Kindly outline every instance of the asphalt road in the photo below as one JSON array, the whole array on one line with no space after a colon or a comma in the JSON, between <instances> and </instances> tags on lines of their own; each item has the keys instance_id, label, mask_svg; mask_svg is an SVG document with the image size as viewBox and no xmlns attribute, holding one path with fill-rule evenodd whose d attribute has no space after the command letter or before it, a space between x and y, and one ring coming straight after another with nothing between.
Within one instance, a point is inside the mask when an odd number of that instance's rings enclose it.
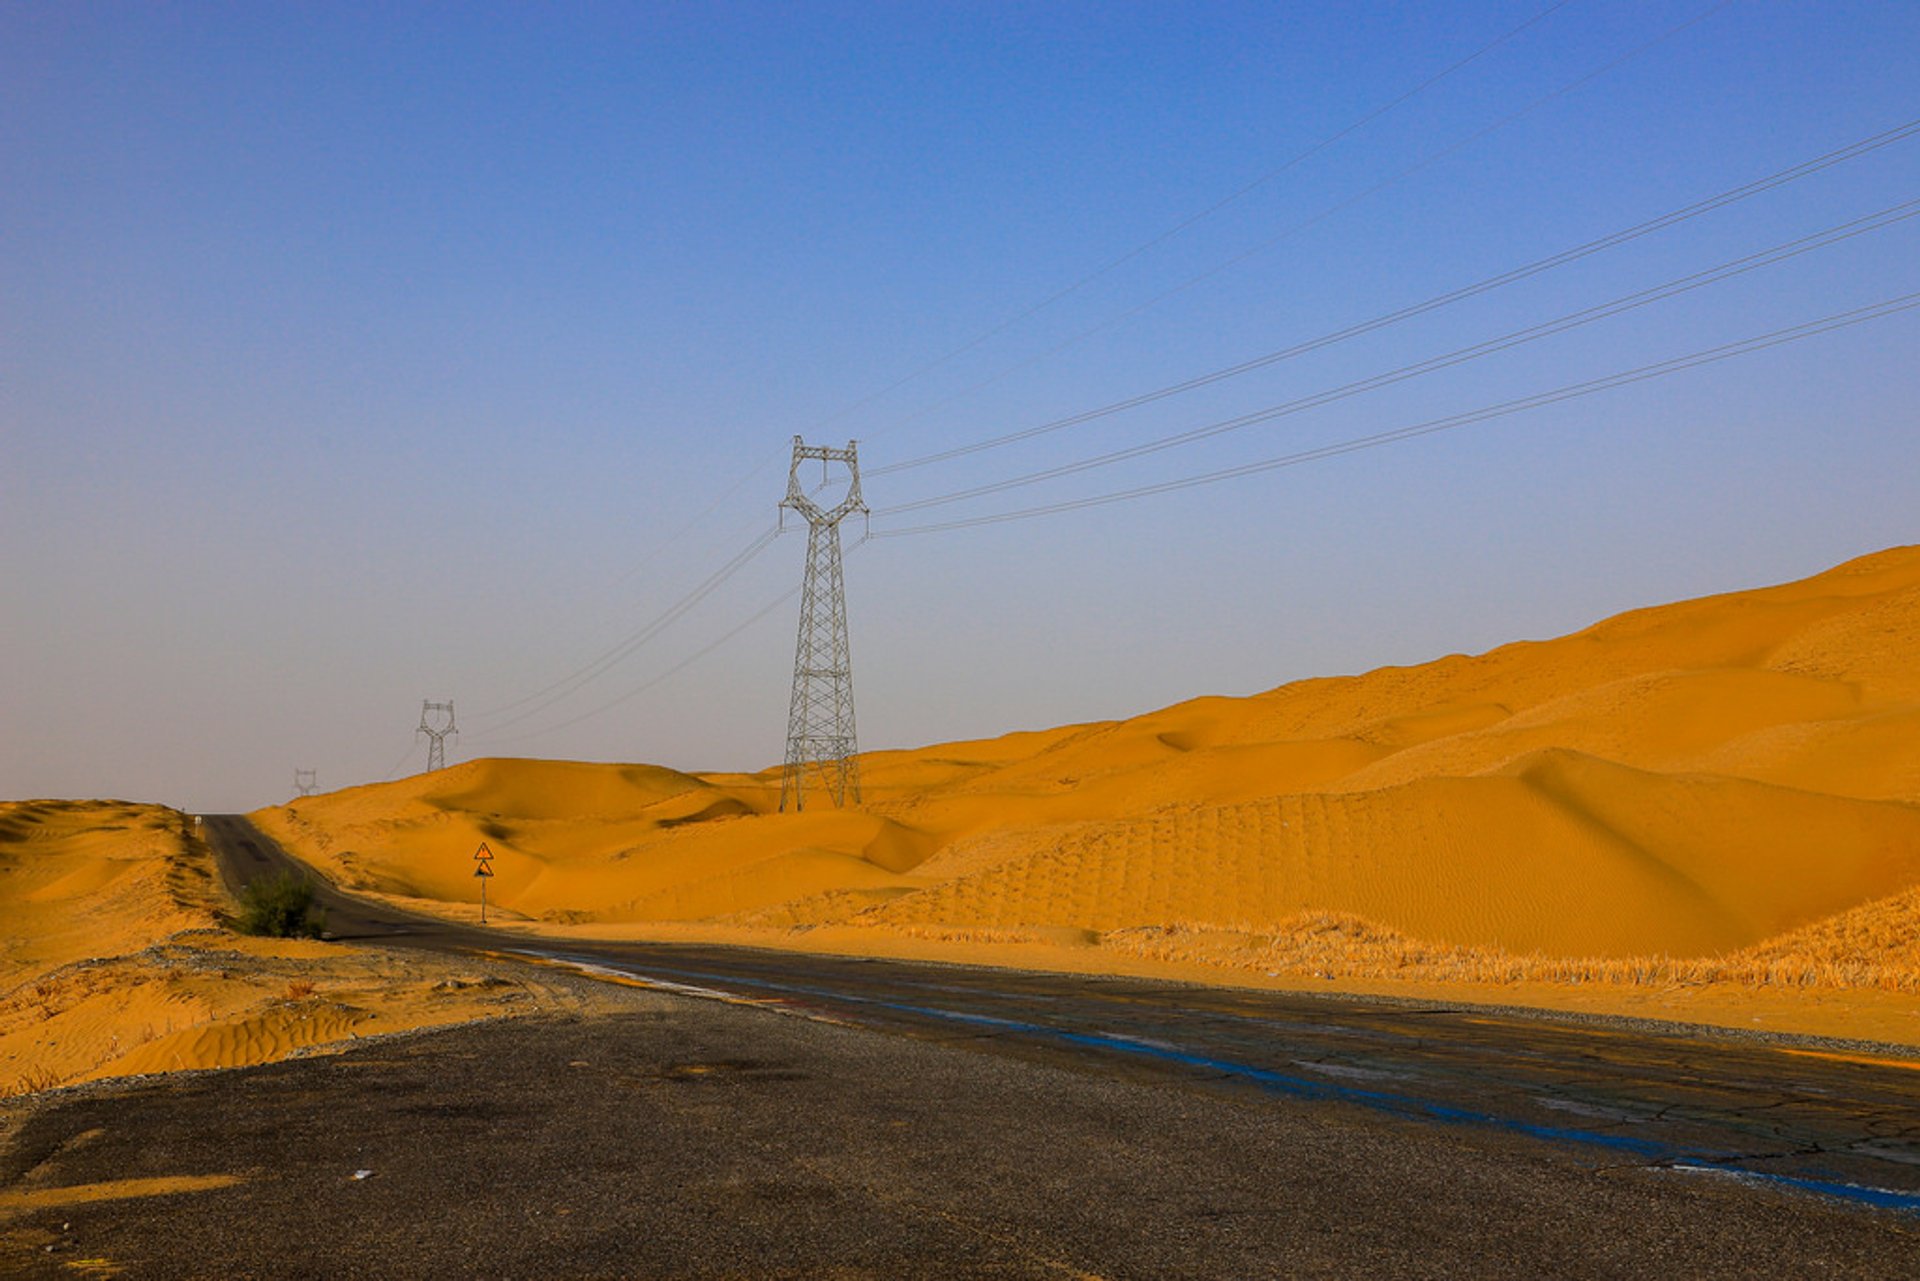
<instances>
[{"instance_id":1,"label":"asphalt road","mask_svg":"<svg viewBox=\"0 0 1920 1281\"><path fill-rule=\"evenodd\" d=\"M335 932L392 945L517 952L630 983L634 1014L584 1021L529 1020L374 1043L336 1057L58 1094L14 1117L0 1164L0 1189L167 1175L233 1174L238 1183L170 1196L127 1198L0 1218L0 1265L100 1257L141 1275L1146 1276L1920 1276L1920 1069L1810 1056L1803 1047L1336 998L725 949L613 944L553 948L395 913L324 891ZM282 855L241 820L209 818L208 836L235 881L279 865Z\"/></svg>"}]
</instances>

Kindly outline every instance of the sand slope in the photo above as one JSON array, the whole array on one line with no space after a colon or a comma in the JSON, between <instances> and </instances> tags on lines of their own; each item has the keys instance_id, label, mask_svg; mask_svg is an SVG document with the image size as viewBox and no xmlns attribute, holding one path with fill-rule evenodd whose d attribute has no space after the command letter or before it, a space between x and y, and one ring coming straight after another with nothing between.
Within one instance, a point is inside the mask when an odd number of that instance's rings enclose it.
<instances>
[{"instance_id":1,"label":"sand slope","mask_svg":"<svg viewBox=\"0 0 1920 1281\"><path fill-rule=\"evenodd\" d=\"M1129 930L1269 940L1319 913L1460 954L1604 962L1639 957L1730 957L1804 930L1843 950L1845 913L1909 914L1920 877L1920 549L1899 547L1800 582L1635 611L1569 636L1348 677L1303 681L1248 698L1204 697L1134 718L863 757L868 803L859 810L776 814L777 774L692 776L649 767L490 760L261 812L259 822L347 885L470 910L472 848L485 839L498 856L491 897L512 915L551 926L666 923L803 938L809 930L885 937L1126 937Z\"/></svg>"},{"instance_id":2,"label":"sand slope","mask_svg":"<svg viewBox=\"0 0 1920 1281\"><path fill-rule=\"evenodd\" d=\"M185 814L158 807L105 802L40 801L0 804L0 1097L101 1077L156 1071L246 1065L362 1036L579 1003L540 984L505 983L432 958L303 941L242 938L220 927L221 896L210 857Z\"/></svg>"}]
</instances>

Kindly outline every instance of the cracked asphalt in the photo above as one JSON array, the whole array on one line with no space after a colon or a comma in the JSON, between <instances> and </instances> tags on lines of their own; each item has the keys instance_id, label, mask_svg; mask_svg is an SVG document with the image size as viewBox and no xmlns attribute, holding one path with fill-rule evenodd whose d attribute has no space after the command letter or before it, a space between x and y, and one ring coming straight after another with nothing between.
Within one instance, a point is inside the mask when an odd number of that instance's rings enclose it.
<instances>
[{"instance_id":1,"label":"cracked asphalt","mask_svg":"<svg viewBox=\"0 0 1920 1281\"><path fill-rule=\"evenodd\" d=\"M1660 1034L1620 1024L1157 983L720 949L600 944L547 948L524 960L624 982L632 1013L590 1020L528 1019L370 1043L334 1057L69 1090L0 1112L0 1267L62 1276L75 1261L141 1276L1753 1276L1920 1276L1920 1072L1910 1065L1808 1056L1800 1043ZM472 951L526 942L423 922L334 895L335 929L395 944ZM161 1177L221 1175L196 1190L6 1211L6 1192ZM242 824L209 822L226 869L241 880L283 858Z\"/></svg>"}]
</instances>

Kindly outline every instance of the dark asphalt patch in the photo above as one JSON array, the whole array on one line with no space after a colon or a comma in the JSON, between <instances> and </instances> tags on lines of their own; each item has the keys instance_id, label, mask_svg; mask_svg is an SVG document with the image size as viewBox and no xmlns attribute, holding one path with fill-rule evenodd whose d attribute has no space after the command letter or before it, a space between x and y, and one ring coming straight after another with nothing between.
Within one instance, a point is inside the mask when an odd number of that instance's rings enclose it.
<instances>
[{"instance_id":1,"label":"dark asphalt patch","mask_svg":"<svg viewBox=\"0 0 1920 1281\"><path fill-rule=\"evenodd\" d=\"M0 1268L27 1275L70 1276L69 1261L100 1260L152 1277L732 1277L1597 1276L1910 1276L1920 1243L1909 1221L1808 1197L1759 1193L1727 1180L1595 1166L1535 1143L1443 1131L1314 1099L1285 1101L1127 1081L709 1002L634 993L635 1014L589 1019L532 1018L417 1035L294 1063L87 1087L9 1109L1 1163L10 1189L244 1171L233 1186L25 1212L0 1225Z\"/></svg>"}]
</instances>

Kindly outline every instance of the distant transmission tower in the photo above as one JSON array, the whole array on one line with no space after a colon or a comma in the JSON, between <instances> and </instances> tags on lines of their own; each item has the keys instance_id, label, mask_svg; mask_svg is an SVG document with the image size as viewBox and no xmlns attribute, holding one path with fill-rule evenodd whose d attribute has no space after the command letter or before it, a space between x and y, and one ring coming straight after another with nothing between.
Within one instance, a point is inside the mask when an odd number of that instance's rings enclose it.
<instances>
[{"instance_id":1,"label":"distant transmission tower","mask_svg":"<svg viewBox=\"0 0 1920 1281\"><path fill-rule=\"evenodd\" d=\"M794 437L788 492L780 507L793 509L808 521L809 529L780 810L802 810L810 788L824 788L837 806L860 801L855 724L839 527L846 515L867 510L862 499L855 441L840 449L807 446L799 436ZM803 462L819 459L824 483L831 463L844 463L848 476L846 492L836 507L822 508L808 496L799 477Z\"/></svg>"},{"instance_id":2,"label":"distant transmission tower","mask_svg":"<svg viewBox=\"0 0 1920 1281\"><path fill-rule=\"evenodd\" d=\"M313 795L317 789L317 769L303 769L295 768L295 788L298 796L305 797Z\"/></svg>"},{"instance_id":3,"label":"distant transmission tower","mask_svg":"<svg viewBox=\"0 0 1920 1281\"><path fill-rule=\"evenodd\" d=\"M423 701L421 720L416 734L425 734L429 740L429 750L427 772L436 771L445 767L444 739L448 736L457 734L454 716L454 706L451 701L443 702ZM437 718L444 714L444 724L437 724Z\"/></svg>"}]
</instances>

